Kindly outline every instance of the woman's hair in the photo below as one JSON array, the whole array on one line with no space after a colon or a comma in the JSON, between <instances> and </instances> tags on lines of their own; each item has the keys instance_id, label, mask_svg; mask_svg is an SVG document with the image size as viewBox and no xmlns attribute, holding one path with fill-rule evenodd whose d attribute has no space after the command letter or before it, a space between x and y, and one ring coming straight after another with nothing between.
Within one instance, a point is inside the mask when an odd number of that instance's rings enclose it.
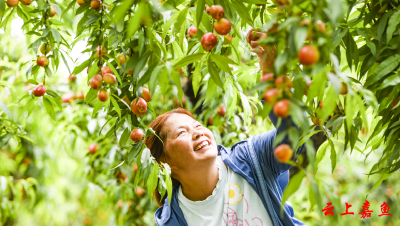
<instances>
[{"instance_id":1,"label":"woman's hair","mask_svg":"<svg viewBox=\"0 0 400 226\"><path fill-rule=\"evenodd\" d=\"M191 112L183 108L178 108L158 116L155 121L152 122L149 127L152 128L157 136L154 135L153 134L145 138L145 142L146 146L150 149L152 155L158 163L163 162L165 157L164 152L165 150L163 144L158 137L158 136L162 139L163 143L167 135L161 132L168 118L173 114L185 114L192 118L194 118ZM166 194L163 198L158 191L158 185L154 192L154 196L156 199L158 205L161 206L165 204ZM179 183L176 179L172 178L173 187Z\"/></svg>"}]
</instances>

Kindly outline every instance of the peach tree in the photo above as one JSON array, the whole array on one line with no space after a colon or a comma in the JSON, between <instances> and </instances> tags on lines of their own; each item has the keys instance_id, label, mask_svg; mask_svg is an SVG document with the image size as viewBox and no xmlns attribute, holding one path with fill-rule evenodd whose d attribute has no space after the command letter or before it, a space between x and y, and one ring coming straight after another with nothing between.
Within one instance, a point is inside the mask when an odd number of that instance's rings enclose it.
<instances>
[{"instance_id":1,"label":"peach tree","mask_svg":"<svg viewBox=\"0 0 400 226\"><path fill-rule=\"evenodd\" d=\"M159 114L179 105L191 109L213 132L218 142L227 146L250 136L250 128L257 114L265 119L271 110L281 118L291 117L301 131L290 127L275 140L276 145L288 134L292 150L305 143L306 150L293 165L295 170L282 202L297 190L304 177L311 183L310 190L312 206L317 205L322 209L320 181L315 179L319 162L328 154L334 171L340 150L357 150L366 157L381 145L385 147L381 157L369 173L382 175L376 186L400 168L399 142L400 116L398 69L400 63L398 26L400 17L398 1L380 0L354 1L314 0L278 0L274 1L254 0L206 0L192 1L174 0L158 1L154 0L104 1L99 0L55 1L50 0L20 1L0 0L0 28L5 30L16 16L24 21L23 29L27 36L34 37L29 49L38 55L24 64L27 82L36 85L31 92L17 101L28 106L38 102L43 103L49 115L55 120L62 110L61 97L46 86L46 79L56 72L61 61L67 66L70 77L86 75L88 91L84 96L84 103L91 108L91 116L96 117L99 112L107 112L104 138L116 141L121 154L118 164L108 168L114 170L125 165L138 167L131 184L133 189L140 183L146 186L151 200L153 190L157 188L162 195L167 194L171 198L172 184L168 165L156 162L141 140L154 132L148 125ZM67 61L69 52L80 40L86 40L86 48L81 52L90 55L84 62L73 59L74 68ZM364 151L356 146L360 133L370 133ZM76 25L72 21L73 17L80 18ZM311 139L319 135L319 140Z\"/></svg>"}]
</instances>

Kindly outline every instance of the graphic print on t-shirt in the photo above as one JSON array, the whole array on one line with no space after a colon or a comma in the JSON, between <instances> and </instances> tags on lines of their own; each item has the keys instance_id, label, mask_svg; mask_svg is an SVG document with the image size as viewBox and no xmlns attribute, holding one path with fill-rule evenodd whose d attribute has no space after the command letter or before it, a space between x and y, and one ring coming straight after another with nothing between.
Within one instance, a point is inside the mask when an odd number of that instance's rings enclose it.
<instances>
[{"instance_id":1,"label":"graphic print on t-shirt","mask_svg":"<svg viewBox=\"0 0 400 226\"><path fill-rule=\"evenodd\" d=\"M254 217L250 220L244 219L239 219L237 215L238 215L236 211L229 206L239 203L243 200L244 203L240 204L243 208L245 205L245 209L241 209L247 214L249 213L249 206L247 201L245 197L242 193L240 186L236 184L232 184L231 186L230 184L229 195L229 203L224 203L224 205L228 205L228 213L224 212L223 219L225 224L229 226L248 226L252 225L259 226L263 226L263 224L262 220L258 217Z\"/></svg>"}]
</instances>

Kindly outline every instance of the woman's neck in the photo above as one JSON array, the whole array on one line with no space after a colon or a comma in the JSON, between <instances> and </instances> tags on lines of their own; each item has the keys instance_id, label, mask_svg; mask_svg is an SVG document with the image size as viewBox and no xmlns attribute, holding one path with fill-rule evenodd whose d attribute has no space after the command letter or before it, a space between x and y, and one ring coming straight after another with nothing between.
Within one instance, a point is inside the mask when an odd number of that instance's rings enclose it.
<instances>
[{"instance_id":1,"label":"woman's neck","mask_svg":"<svg viewBox=\"0 0 400 226\"><path fill-rule=\"evenodd\" d=\"M217 184L219 179L219 173L216 158L209 167L205 167L200 169L196 169L195 171L189 172L184 176L180 178L181 188L183 193L186 198L192 201L202 201L211 195Z\"/></svg>"}]
</instances>

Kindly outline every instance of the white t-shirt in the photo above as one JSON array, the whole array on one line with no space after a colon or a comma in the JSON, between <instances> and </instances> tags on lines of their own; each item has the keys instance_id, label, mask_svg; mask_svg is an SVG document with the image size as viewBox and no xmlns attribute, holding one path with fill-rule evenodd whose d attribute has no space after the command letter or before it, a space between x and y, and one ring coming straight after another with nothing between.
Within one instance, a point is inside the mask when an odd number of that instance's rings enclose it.
<instances>
[{"instance_id":1,"label":"white t-shirt","mask_svg":"<svg viewBox=\"0 0 400 226\"><path fill-rule=\"evenodd\" d=\"M219 226L223 225L232 226L273 226L271 219L260 198L251 185L242 177L234 172L224 164L220 156L217 156L217 163L219 170L219 180L216 187L213 191L211 196L202 201L191 201L184 196L180 186L178 194L179 205L189 226Z\"/></svg>"}]
</instances>

